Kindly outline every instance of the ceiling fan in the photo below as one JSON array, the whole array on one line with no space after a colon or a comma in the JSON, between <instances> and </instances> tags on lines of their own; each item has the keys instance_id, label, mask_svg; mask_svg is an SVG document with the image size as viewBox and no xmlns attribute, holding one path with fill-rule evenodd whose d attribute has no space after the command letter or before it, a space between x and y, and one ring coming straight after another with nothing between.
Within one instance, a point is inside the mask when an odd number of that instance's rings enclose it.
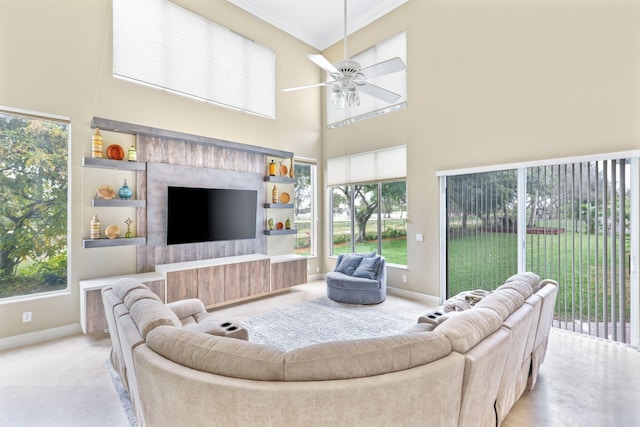
<instances>
[{"instance_id":1,"label":"ceiling fan","mask_svg":"<svg viewBox=\"0 0 640 427\"><path fill-rule=\"evenodd\" d=\"M344 59L333 64L323 56L319 54L308 54L307 57L313 62L328 73L330 77L327 81L320 83L294 87L284 89L284 91L291 91L317 87L331 86L331 102L338 108L342 108L346 105L352 107L360 105L359 91L389 103L395 103L401 95L368 82L368 79L392 73L407 70L403 60L397 57L362 68L358 62L350 59L347 55L347 0L344 0Z\"/></svg>"}]
</instances>

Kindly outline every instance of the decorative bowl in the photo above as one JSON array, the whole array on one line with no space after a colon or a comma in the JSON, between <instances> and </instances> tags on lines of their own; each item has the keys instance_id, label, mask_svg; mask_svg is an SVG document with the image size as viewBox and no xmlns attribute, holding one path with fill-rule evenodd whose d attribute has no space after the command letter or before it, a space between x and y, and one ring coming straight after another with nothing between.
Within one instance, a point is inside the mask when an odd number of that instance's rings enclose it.
<instances>
[{"instance_id":1,"label":"decorative bowl","mask_svg":"<svg viewBox=\"0 0 640 427\"><path fill-rule=\"evenodd\" d=\"M115 225L109 225L105 230L105 235L110 239L114 239L119 237L121 231L119 226Z\"/></svg>"},{"instance_id":2,"label":"decorative bowl","mask_svg":"<svg viewBox=\"0 0 640 427\"><path fill-rule=\"evenodd\" d=\"M278 222L276 225L276 227L278 230L282 230L284 227L284 226L282 222Z\"/></svg>"},{"instance_id":3,"label":"decorative bowl","mask_svg":"<svg viewBox=\"0 0 640 427\"><path fill-rule=\"evenodd\" d=\"M281 203L285 204L289 202L290 201L290 197L289 193L285 192L284 192L280 194L280 199Z\"/></svg>"},{"instance_id":4,"label":"decorative bowl","mask_svg":"<svg viewBox=\"0 0 640 427\"><path fill-rule=\"evenodd\" d=\"M107 156L111 159L116 160L122 160L124 157L124 151L122 147L116 144L112 144L107 147L106 152Z\"/></svg>"},{"instance_id":5,"label":"decorative bowl","mask_svg":"<svg viewBox=\"0 0 640 427\"><path fill-rule=\"evenodd\" d=\"M109 185L100 185L97 190L97 193L99 197L106 200L110 200L114 198L116 193L115 192Z\"/></svg>"}]
</instances>

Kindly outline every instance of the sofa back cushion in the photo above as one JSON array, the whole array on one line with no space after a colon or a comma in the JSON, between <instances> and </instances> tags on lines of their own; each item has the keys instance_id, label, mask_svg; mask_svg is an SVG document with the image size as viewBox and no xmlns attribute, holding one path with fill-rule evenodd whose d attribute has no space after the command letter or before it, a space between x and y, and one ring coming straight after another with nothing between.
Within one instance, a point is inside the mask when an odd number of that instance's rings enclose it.
<instances>
[{"instance_id":1,"label":"sofa back cushion","mask_svg":"<svg viewBox=\"0 0 640 427\"><path fill-rule=\"evenodd\" d=\"M254 343L236 339L211 335L189 329L166 326L161 326L152 330L147 336L147 345L151 350L176 363L204 372L236 378L267 381L280 381L284 379L283 373L284 351Z\"/></svg>"},{"instance_id":2,"label":"sofa back cushion","mask_svg":"<svg viewBox=\"0 0 640 427\"><path fill-rule=\"evenodd\" d=\"M130 308L130 314L136 324L141 336L146 339L150 331L159 326L165 325L176 326L181 326L181 322L174 312L162 303L152 299L144 298L136 301Z\"/></svg>"},{"instance_id":3,"label":"sofa back cushion","mask_svg":"<svg viewBox=\"0 0 640 427\"><path fill-rule=\"evenodd\" d=\"M521 293L513 289L501 289L503 290L496 291L488 295L475 305L476 308L486 308L491 309L497 313L504 320L517 310L521 306L522 306L525 300Z\"/></svg>"},{"instance_id":4,"label":"sofa back cushion","mask_svg":"<svg viewBox=\"0 0 640 427\"><path fill-rule=\"evenodd\" d=\"M137 289L149 289L139 281L131 278L121 278L116 281L112 286L113 290L120 300L123 301L128 293L132 290Z\"/></svg>"},{"instance_id":5,"label":"sofa back cushion","mask_svg":"<svg viewBox=\"0 0 640 427\"><path fill-rule=\"evenodd\" d=\"M295 349L285 355L284 374L286 381L312 381L335 380L366 377L404 370L423 365L444 357L451 353L451 345L448 339L441 334L434 332L417 332L383 337L355 340L337 341L317 344Z\"/></svg>"},{"instance_id":6,"label":"sofa back cushion","mask_svg":"<svg viewBox=\"0 0 640 427\"><path fill-rule=\"evenodd\" d=\"M133 304L142 299L149 299L154 300L158 302L163 303L162 299L145 286L144 288L136 288L129 291L125 296L123 301L125 306L130 309Z\"/></svg>"},{"instance_id":7,"label":"sofa back cushion","mask_svg":"<svg viewBox=\"0 0 640 427\"><path fill-rule=\"evenodd\" d=\"M435 331L441 333L447 337L451 343L453 350L463 354L470 350L485 338L497 331L501 327L503 320L495 311L485 308L481 308L475 307L474 309L463 311L437 326Z\"/></svg>"}]
</instances>

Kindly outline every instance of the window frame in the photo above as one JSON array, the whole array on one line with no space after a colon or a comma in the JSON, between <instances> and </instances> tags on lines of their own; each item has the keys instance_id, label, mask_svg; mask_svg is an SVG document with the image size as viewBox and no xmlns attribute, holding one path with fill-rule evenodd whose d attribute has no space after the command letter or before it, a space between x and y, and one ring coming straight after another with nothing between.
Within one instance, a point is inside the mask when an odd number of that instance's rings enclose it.
<instances>
[{"instance_id":1,"label":"window frame","mask_svg":"<svg viewBox=\"0 0 640 427\"><path fill-rule=\"evenodd\" d=\"M299 157L294 157L294 166L302 164L310 167L310 181L309 186L311 191L310 210L309 214L310 218L310 255L304 255L309 258L313 258L317 257L317 244L318 240L317 235L318 226L317 203L317 165L316 160ZM296 223L296 215L294 210L294 223ZM296 233L296 242L298 237Z\"/></svg>"},{"instance_id":2,"label":"window frame","mask_svg":"<svg viewBox=\"0 0 640 427\"><path fill-rule=\"evenodd\" d=\"M65 288L47 291L4 297L0 297L0 306L12 303L54 297L61 295L65 295L71 293L70 284L71 260L69 253L71 246L71 203L72 199L71 194L71 149L72 129L71 118L66 116L40 112L0 105L0 113L3 114L17 116L26 119L51 122L65 125L67 134L66 149L66 170L67 174L66 203L66 247L65 251L67 255L66 264L66 283Z\"/></svg>"},{"instance_id":3,"label":"window frame","mask_svg":"<svg viewBox=\"0 0 640 427\"><path fill-rule=\"evenodd\" d=\"M405 182L405 197L407 192L406 185L407 181L406 177L401 179L380 180L375 182L353 183L347 183L339 185L333 185L328 187L329 201L329 219L330 241L330 257L336 257L339 255L334 252L334 201L333 199L334 189L338 187L346 187L350 188L349 195L350 199L349 203L350 235L350 252L356 252L356 242L355 235L356 231L355 216L355 196L354 187L360 185L376 185L377 197L379 201L382 199L383 191L383 186L385 183L398 182ZM377 236L376 249L377 254L384 256L382 241L383 239L381 203L378 203L375 214L376 218L376 232ZM401 267L407 267L407 264L400 264L387 261L389 265ZM406 236L405 237L405 251L408 251ZM408 205L405 211L408 211Z\"/></svg>"}]
</instances>

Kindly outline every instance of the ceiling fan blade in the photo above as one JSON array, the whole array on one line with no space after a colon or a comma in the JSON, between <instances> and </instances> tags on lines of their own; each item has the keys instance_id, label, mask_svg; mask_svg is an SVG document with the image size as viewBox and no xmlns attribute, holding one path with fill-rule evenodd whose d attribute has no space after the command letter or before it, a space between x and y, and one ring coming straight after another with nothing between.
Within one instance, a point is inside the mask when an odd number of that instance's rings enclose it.
<instances>
[{"instance_id":1,"label":"ceiling fan blade","mask_svg":"<svg viewBox=\"0 0 640 427\"><path fill-rule=\"evenodd\" d=\"M360 82L356 84L359 91L375 97L392 104L396 102L400 99L401 95L396 93L372 84L367 82Z\"/></svg>"},{"instance_id":2,"label":"ceiling fan blade","mask_svg":"<svg viewBox=\"0 0 640 427\"><path fill-rule=\"evenodd\" d=\"M329 85L329 84L333 82L324 82L320 83L314 84L300 86L288 88L283 89L284 92L294 91L299 90L317 87L321 87Z\"/></svg>"},{"instance_id":3,"label":"ceiling fan blade","mask_svg":"<svg viewBox=\"0 0 640 427\"><path fill-rule=\"evenodd\" d=\"M365 67L359 71L363 74L365 79L367 79L395 72L400 71L406 70L406 66L404 63L399 57L396 57L367 67Z\"/></svg>"},{"instance_id":4,"label":"ceiling fan blade","mask_svg":"<svg viewBox=\"0 0 640 427\"><path fill-rule=\"evenodd\" d=\"M331 63L323 56L318 54L308 54L307 57L309 59L321 68L333 75L335 74L342 75L342 73Z\"/></svg>"}]
</instances>

